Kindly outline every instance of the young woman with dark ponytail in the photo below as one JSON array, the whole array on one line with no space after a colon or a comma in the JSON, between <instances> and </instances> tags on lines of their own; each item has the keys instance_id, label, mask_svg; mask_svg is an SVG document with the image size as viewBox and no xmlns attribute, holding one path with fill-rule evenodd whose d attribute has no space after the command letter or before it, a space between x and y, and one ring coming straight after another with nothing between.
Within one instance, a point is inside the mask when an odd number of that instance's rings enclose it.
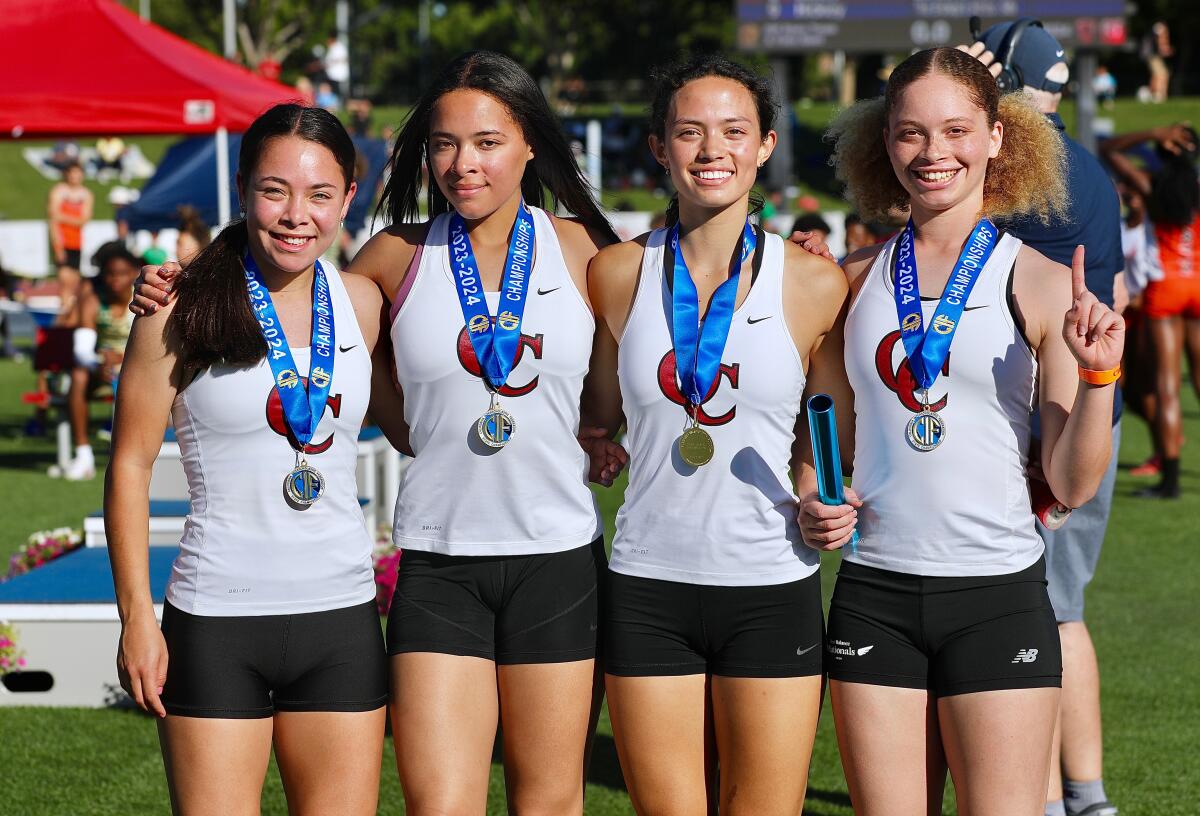
<instances>
[{"instance_id":1,"label":"young woman with dark ponytail","mask_svg":"<svg viewBox=\"0 0 1200 816\"><path fill-rule=\"evenodd\" d=\"M242 138L238 184L246 213L190 261L176 301L135 322L124 359L105 503L105 519L122 628L117 661L122 684L140 706L156 714L174 813L256 812L273 745L290 806L296 812L375 814L387 697L386 658L374 600L372 541L358 503L356 482L357 436L370 399L371 355L379 337L382 300L374 283L321 264L354 194L354 146L337 118L320 109L280 104L259 117ZM192 503L167 589L160 632L148 582L148 485L168 418L175 426Z\"/></svg>"},{"instance_id":2,"label":"young woman with dark ponytail","mask_svg":"<svg viewBox=\"0 0 1200 816\"><path fill-rule=\"evenodd\" d=\"M835 326L848 288L838 267L751 225L751 189L775 145L776 104L767 78L715 54L677 63L658 73L651 111L650 146L679 191L667 227L602 251L589 268L590 290L600 324L596 376L583 404L589 421L614 433L627 418L631 471L625 502L618 514L604 615L606 688L618 752L635 810L640 814L702 813L795 814L802 810L821 697L823 636L819 558L801 542L793 477L811 468L801 416L806 393L823 391L822 377L842 364Z\"/></svg>"}]
</instances>

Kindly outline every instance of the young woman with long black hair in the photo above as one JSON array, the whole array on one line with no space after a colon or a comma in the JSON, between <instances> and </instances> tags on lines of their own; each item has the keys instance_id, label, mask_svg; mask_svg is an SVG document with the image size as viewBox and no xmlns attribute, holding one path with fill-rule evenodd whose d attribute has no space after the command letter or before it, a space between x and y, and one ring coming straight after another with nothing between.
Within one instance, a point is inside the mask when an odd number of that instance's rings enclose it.
<instances>
[{"instance_id":1,"label":"young woman with long black hair","mask_svg":"<svg viewBox=\"0 0 1200 816\"><path fill-rule=\"evenodd\" d=\"M122 628L117 661L122 684L140 706L157 714L173 810L183 814L257 812L273 746L293 812L374 814L376 807L387 697L385 652L375 605L370 536L358 503L355 475L358 432L370 400L371 356L380 334L381 299L375 285L360 277L342 275L317 260L331 246L354 193L354 145L337 119L322 109L280 104L258 117L242 138L237 184L246 213L190 261L176 301L135 322L125 354L117 403L113 454L106 481L105 520ZM156 623L148 576L148 485L168 418L175 426L192 503L166 592L161 631Z\"/></svg>"},{"instance_id":2,"label":"young woman with long black hair","mask_svg":"<svg viewBox=\"0 0 1200 816\"><path fill-rule=\"evenodd\" d=\"M487 52L470 52L450 63L418 100L398 137L382 205L392 225L364 246L351 268L377 282L391 301L391 337L413 458L405 474L396 508L393 540L404 552L388 625L388 648L392 656L392 720L401 780L410 814L479 812L485 805L496 726L501 724L508 800L515 813L582 813L583 770L593 719L599 583L605 561L599 516L587 484L588 459L577 440L581 389L592 352L594 324L586 286L586 266L598 247L615 240L545 99L531 77L510 58ZM428 222L416 223L423 174L428 174ZM564 219L543 208L547 191L555 205L574 215Z\"/></svg>"}]
</instances>

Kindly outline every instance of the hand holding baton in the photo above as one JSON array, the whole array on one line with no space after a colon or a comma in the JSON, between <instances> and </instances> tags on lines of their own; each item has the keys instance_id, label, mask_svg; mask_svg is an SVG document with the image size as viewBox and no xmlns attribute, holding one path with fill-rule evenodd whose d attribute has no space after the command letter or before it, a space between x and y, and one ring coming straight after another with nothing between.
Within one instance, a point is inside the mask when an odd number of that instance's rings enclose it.
<instances>
[{"instance_id":1,"label":"hand holding baton","mask_svg":"<svg viewBox=\"0 0 1200 816\"><path fill-rule=\"evenodd\" d=\"M826 394L817 394L810 398L807 405L809 429L813 452L819 498L824 505L841 505L846 504L833 398ZM856 530L850 538L850 549L852 553L857 550L858 534Z\"/></svg>"}]
</instances>

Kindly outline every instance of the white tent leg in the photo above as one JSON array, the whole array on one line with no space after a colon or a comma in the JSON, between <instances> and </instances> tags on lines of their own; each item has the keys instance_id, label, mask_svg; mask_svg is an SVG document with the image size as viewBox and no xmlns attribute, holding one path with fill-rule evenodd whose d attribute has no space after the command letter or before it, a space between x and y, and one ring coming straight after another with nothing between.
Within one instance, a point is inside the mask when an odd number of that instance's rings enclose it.
<instances>
[{"instance_id":1,"label":"white tent leg","mask_svg":"<svg viewBox=\"0 0 1200 816\"><path fill-rule=\"evenodd\" d=\"M214 136L216 153L218 212L218 226L223 228L229 221L231 216L229 204L230 192L230 171L228 157L228 131L222 127L217 129Z\"/></svg>"}]
</instances>

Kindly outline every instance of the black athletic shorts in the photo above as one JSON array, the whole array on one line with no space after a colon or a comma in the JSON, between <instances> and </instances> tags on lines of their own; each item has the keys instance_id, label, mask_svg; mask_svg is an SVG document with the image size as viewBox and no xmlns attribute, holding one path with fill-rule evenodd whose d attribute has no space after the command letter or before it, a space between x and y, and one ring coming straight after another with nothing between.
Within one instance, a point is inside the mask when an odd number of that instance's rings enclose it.
<instances>
[{"instance_id":1,"label":"black athletic shorts","mask_svg":"<svg viewBox=\"0 0 1200 816\"><path fill-rule=\"evenodd\" d=\"M486 658L502 665L571 662L596 657L600 581L606 571L606 556L602 537L592 543L559 553L506 556L452 556L413 550L403 551L387 625L388 654L427 652Z\"/></svg>"},{"instance_id":2,"label":"black athletic shorts","mask_svg":"<svg viewBox=\"0 0 1200 816\"><path fill-rule=\"evenodd\" d=\"M64 249L65 260L63 265L74 269L78 271L82 269L81 264L81 249Z\"/></svg>"},{"instance_id":3,"label":"black athletic shorts","mask_svg":"<svg viewBox=\"0 0 1200 816\"><path fill-rule=\"evenodd\" d=\"M929 577L895 572L842 561L831 605L826 650L826 662L830 680L929 690L940 696L995 690L1061 686L1062 663L1058 631L1046 589L1045 560L1016 573L981 577Z\"/></svg>"},{"instance_id":4,"label":"black athletic shorts","mask_svg":"<svg viewBox=\"0 0 1200 816\"><path fill-rule=\"evenodd\" d=\"M607 586L604 637L605 672L619 676L672 676L707 674L731 677L770 678L820 675L822 671L823 615L819 572L794 582L757 586L707 586L645 578L610 572Z\"/></svg>"},{"instance_id":5,"label":"black athletic shorts","mask_svg":"<svg viewBox=\"0 0 1200 816\"><path fill-rule=\"evenodd\" d=\"M378 709L387 703L387 664L377 606L374 600L351 607L303 614L222 617L192 615L165 603L162 626L168 649L168 675L161 698L168 713L180 716L244 719L269 717L278 711L362 712Z\"/></svg>"}]
</instances>

